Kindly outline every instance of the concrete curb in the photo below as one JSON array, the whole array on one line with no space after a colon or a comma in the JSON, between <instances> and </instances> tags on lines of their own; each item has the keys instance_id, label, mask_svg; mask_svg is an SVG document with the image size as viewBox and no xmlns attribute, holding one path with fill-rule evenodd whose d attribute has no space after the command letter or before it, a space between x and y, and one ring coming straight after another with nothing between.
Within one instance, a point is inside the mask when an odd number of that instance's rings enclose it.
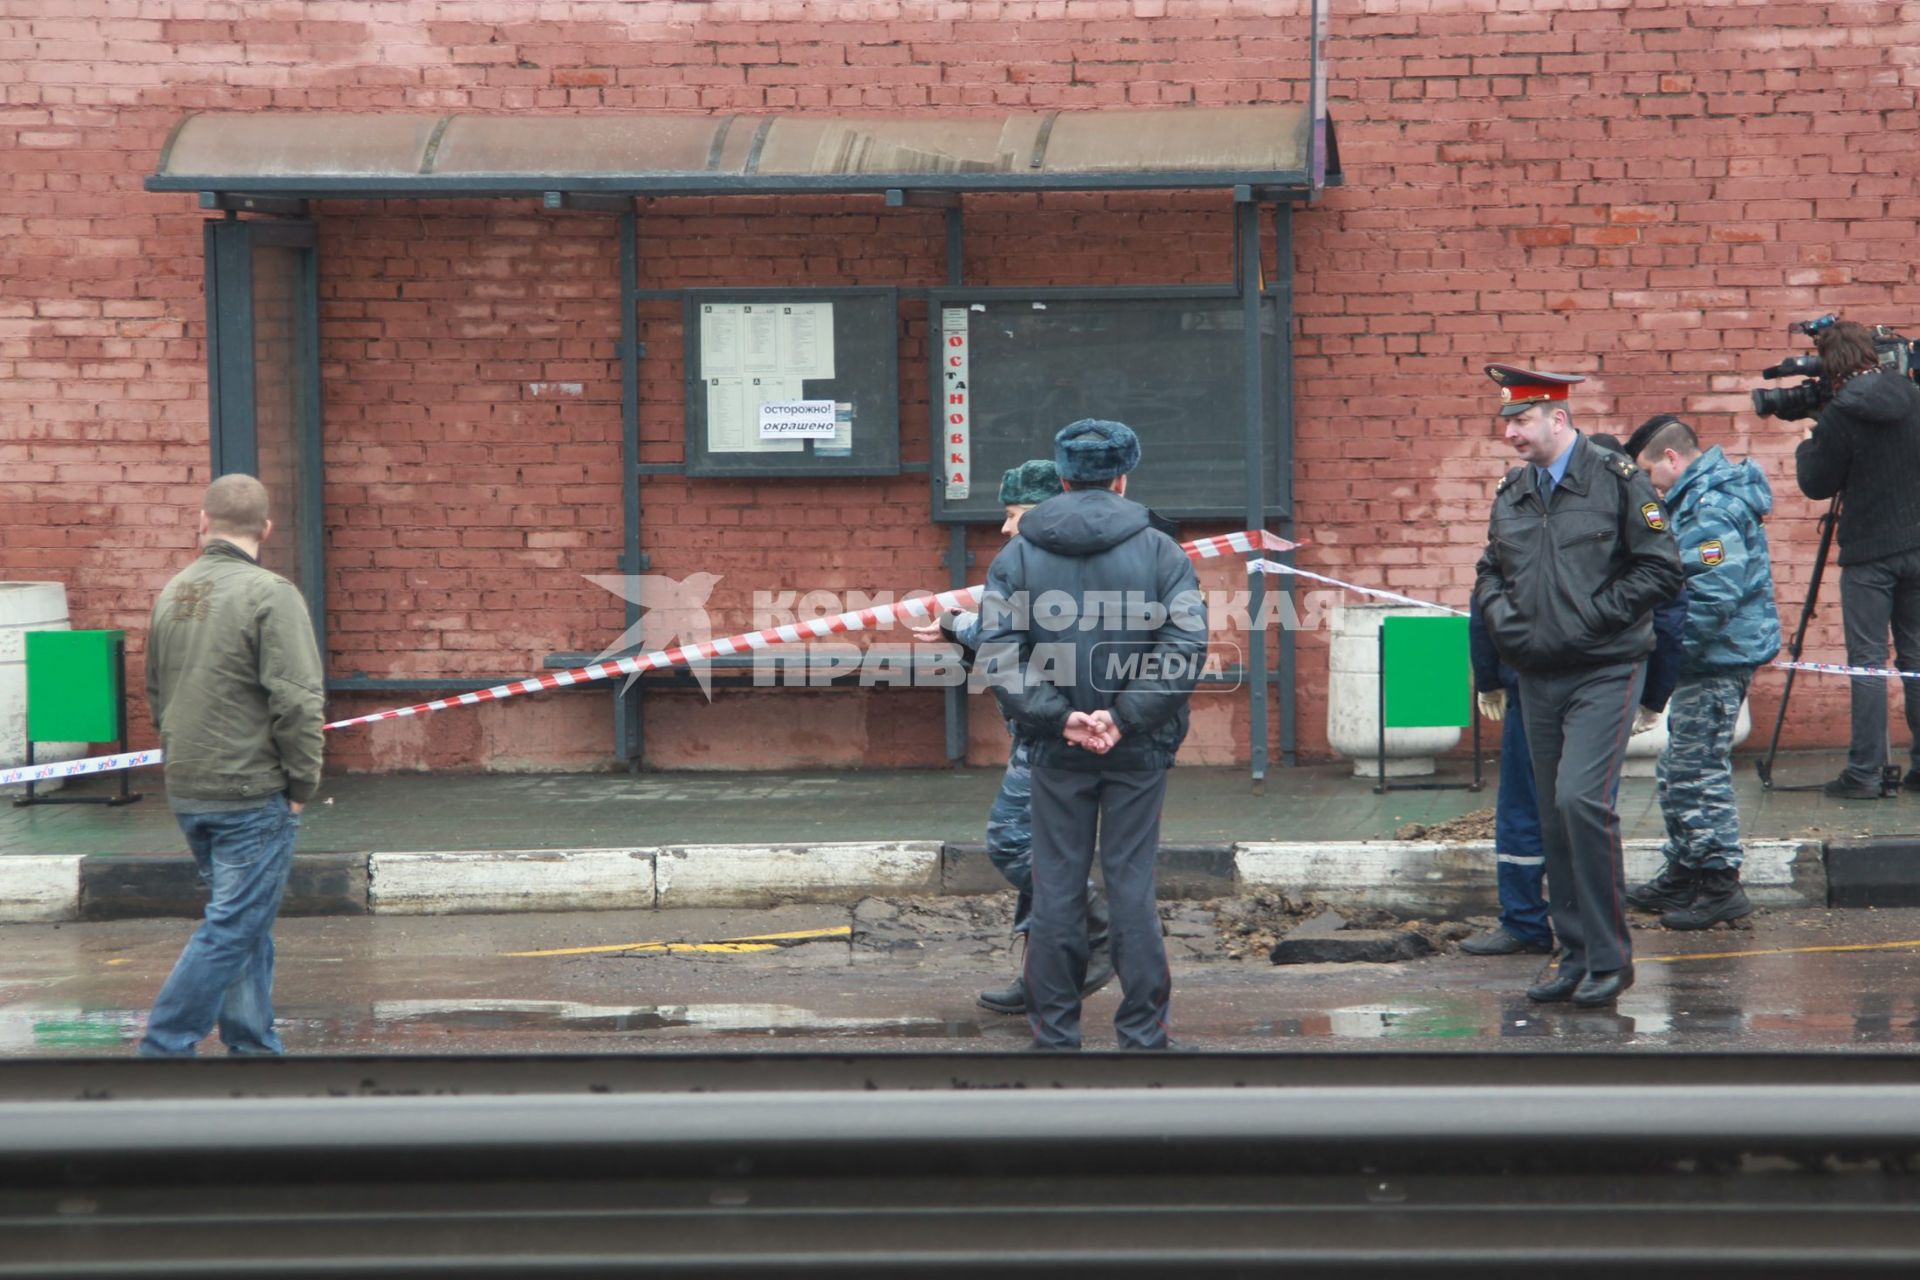
<instances>
[{"instance_id":1,"label":"concrete curb","mask_svg":"<svg viewBox=\"0 0 1920 1280\"><path fill-rule=\"evenodd\" d=\"M1920 907L1920 839L1903 835L1832 840L1827 844L1826 865L1829 887L1829 904L1836 907Z\"/></svg>"},{"instance_id":2,"label":"concrete curb","mask_svg":"<svg viewBox=\"0 0 1920 1280\"><path fill-rule=\"evenodd\" d=\"M788 903L849 904L872 895L970 894L1003 891L1004 884L979 845L897 842L440 852L306 853L297 855L282 913L288 915L421 915L770 905ZM1197 899L1260 890L1438 918L1492 913L1496 909L1494 856L1491 844L1383 841L1375 842L1261 842L1163 847L1159 878L1162 898ZM198 916L204 899L190 856L172 855L0 855L0 924ZM1878 840L1750 840L1743 879L1756 903L1775 907L1920 905L1920 843L1890 838ZM1628 881L1648 879L1659 870L1659 842L1627 844Z\"/></svg>"},{"instance_id":3,"label":"concrete curb","mask_svg":"<svg viewBox=\"0 0 1920 1280\"><path fill-rule=\"evenodd\" d=\"M656 904L655 849L590 849L379 853L369 855L366 909L376 914L421 915L653 908Z\"/></svg>"},{"instance_id":4,"label":"concrete curb","mask_svg":"<svg viewBox=\"0 0 1920 1280\"><path fill-rule=\"evenodd\" d=\"M942 893L942 846L938 841L861 844L727 845L685 846L660 850L656 865L658 907L762 906L800 902L850 903L870 895Z\"/></svg>"},{"instance_id":5,"label":"concrete curb","mask_svg":"<svg viewBox=\"0 0 1920 1280\"><path fill-rule=\"evenodd\" d=\"M9 855L0 857L0 922L57 922L77 919L79 914L82 855Z\"/></svg>"},{"instance_id":6,"label":"concrete curb","mask_svg":"<svg viewBox=\"0 0 1920 1280\"><path fill-rule=\"evenodd\" d=\"M194 918L202 915L206 894L191 856L155 854L81 857L78 919L89 921L143 918ZM365 914L368 909L368 855L347 853L296 854L280 909L283 916L320 916Z\"/></svg>"},{"instance_id":7,"label":"concrete curb","mask_svg":"<svg viewBox=\"0 0 1920 1280\"><path fill-rule=\"evenodd\" d=\"M1396 912L1457 918L1497 911L1496 864L1492 843L1378 842L1244 843L1236 847L1236 879L1240 887L1388 909ZM1753 901L1765 906L1800 907L1828 905L1823 847L1819 841L1755 840L1745 842L1746 860L1741 879ZM1641 883L1659 873L1662 864L1660 841L1624 842L1626 882Z\"/></svg>"}]
</instances>

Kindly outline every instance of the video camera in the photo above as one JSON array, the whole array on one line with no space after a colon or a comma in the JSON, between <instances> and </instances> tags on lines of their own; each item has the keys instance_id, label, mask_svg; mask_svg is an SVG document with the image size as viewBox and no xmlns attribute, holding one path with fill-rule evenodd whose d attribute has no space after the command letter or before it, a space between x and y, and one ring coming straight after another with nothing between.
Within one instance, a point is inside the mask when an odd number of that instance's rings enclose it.
<instances>
[{"instance_id":1,"label":"video camera","mask_svg":"<svg viewBox=\"0 0 1920 1280\"><path fill-rule=\"evenodd\" d=\"M1831 398L1834 391L1819 356L1791 356L1761 372L1768 379L1802 376L1808 380L1781 388L1755 388L1751 393L1755 413L1762 417L1778 417L1789 420L1813 418ZM1872 341L1882 369L1920 382L1920 340L1910 340L1885 325L1871 328ZM1829 314L1813 320L1797 321L1788 326L1789 333L1813 337L1836 322L1837 316Z\"/></svg>"}]
</instances>

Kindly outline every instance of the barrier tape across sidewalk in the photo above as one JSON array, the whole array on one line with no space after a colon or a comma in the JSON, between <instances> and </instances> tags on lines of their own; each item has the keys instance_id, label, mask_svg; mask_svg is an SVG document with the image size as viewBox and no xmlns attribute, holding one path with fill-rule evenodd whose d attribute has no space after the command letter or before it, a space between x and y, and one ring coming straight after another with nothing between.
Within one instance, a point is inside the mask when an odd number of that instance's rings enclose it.
<instances>
[{"instance_id":1,"label":"barrier tape across sidewalk","mask_svg":"<svg viewBox=\"0 0 1920 1280\"><path fill-rule=\"evenodd\" d=\"M1419 607L1440 610L1455 616L1468 616L1468 611L1380 589L1371 588L1314 573L1281 563L1262 558L1248 562L1248 571L1293 576L1337 587L1350 592Z\"/></svg>"},{"instance_id":2,"label":"barrier tape across sidewalk","mask_svg":"<svg viewBox=\"0 0 1920 1280\"><path fill-rule=\"evenodd\" d=\"M486 689L329 723L323 727L330 731L504 699L627 674L632 674L861 630L900 620L902 614L924 619L933 608L962 609L978 606L984 587L974 586L836 615L625 658L607 660L576 668L513 681ZM137 752L0 771L0 785L40 781L160 764L160 750ZM1203 538L1183 544L1182 549L1196 561L1264 551L1290 552L1301 545L1261 529Z\"/></svg>"},{"instance_id":3,"label":"barrier tape across sidewalk","mask_svg":"<svg viewBox=\"0 0 1920 1280\"><path fill-rule=\"evenodd\" d=\"M1770 664L1779 668L1825 674L1835 674L1864 677L1897 678L1920 681L1920 672L1906 671L1893 668L1854 666L1838 664L1783 660Z\"/></svg>"}]
</instances>

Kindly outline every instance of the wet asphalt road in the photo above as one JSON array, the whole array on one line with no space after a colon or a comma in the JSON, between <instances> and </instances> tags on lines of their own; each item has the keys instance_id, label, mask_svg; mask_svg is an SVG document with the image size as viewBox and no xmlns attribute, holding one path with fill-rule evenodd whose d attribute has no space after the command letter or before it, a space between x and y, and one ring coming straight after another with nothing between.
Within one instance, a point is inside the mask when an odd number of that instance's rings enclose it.
<instances>
[{"instance_id":1,"label":"wet asphalt road","mask_svg":"<svg viewBox=\"0 0 1920 1280\"><path fill-rule=\"evenodd\" d=\"M294 1054L834 1050L1003 1050L1027 1043L1025 1021L979 1010L973 994L1013 973L999 899L940 899L846 907L798 906L758 910L291 919L279 923L277 1000L283 1037ZM1639 982L1610 1012L1530 1005L1520 994L1539 967L1539 957L1476 959L1450 954L1394 965L1276 966L1221 958L1190 908L1174 932L1175 1035L1205 1050L1367 1049L1912 1050L1920 1046L1920 911L1767 911L1748 930L1692 935L1638 930ZM150 1002L192 928L182 919L0 929L0 1057L128 1054ZM1112 988L1088 1002L1088 1047L1111 1046ZM631 949L639 943L682 943L709 949ZM776 934L814 935L727 944L727 940ZM514 954L598 947L622 949L543 955Z\"/></svg>"}]
</instances>

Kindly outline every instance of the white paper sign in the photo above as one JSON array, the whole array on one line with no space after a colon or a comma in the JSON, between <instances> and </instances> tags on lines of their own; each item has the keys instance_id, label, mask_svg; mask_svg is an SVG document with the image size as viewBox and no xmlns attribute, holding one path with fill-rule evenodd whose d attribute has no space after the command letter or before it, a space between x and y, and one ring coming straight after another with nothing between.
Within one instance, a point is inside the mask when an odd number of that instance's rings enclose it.
<instances>
[{"instance_id":1,"label":"white paper sign","mask_svg":"<svg viewBox=\"0 0 1920 1280\"><path fill-rule=\"evenodd\" d=\"M759 435L762 440L833 440L836 432L835 402L831 400L787 400L764 402L759 405Z\"/></svg>"}]
</instances>

